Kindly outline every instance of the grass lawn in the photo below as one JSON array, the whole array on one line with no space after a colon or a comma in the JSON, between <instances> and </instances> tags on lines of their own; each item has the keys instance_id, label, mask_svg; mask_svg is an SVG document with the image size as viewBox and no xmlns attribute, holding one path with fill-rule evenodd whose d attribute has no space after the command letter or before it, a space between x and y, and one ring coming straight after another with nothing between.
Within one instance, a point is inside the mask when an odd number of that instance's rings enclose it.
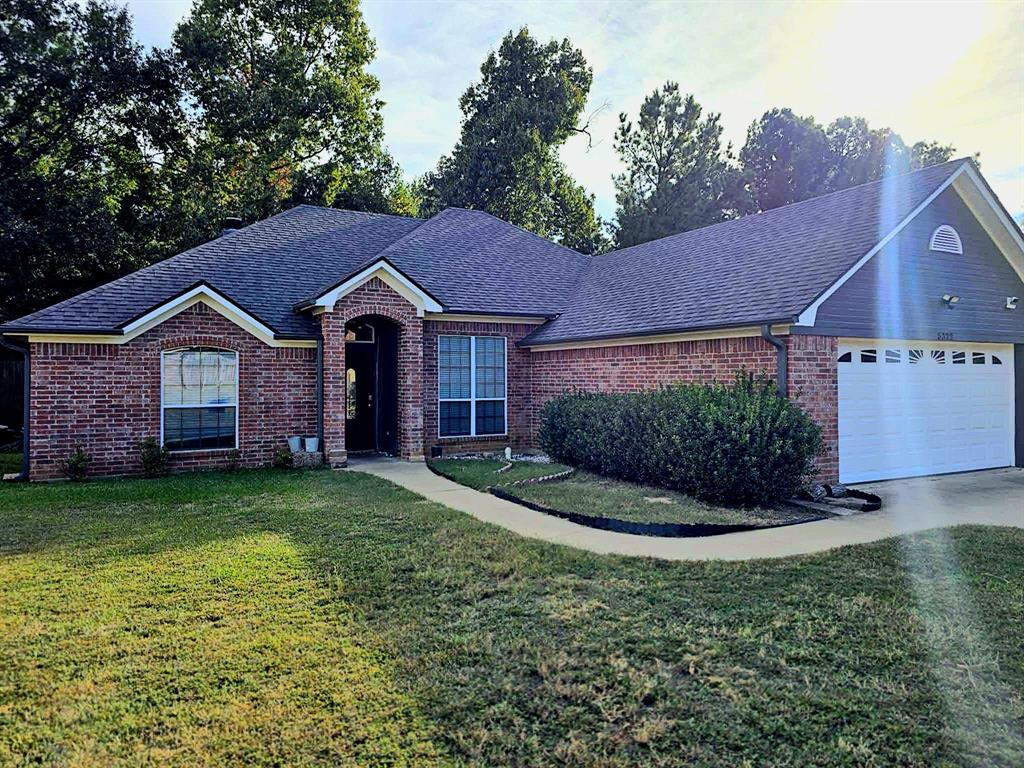
<instances>
[{"instance_id":1,"label":"grass lawn","mask_svg":"<svg viewBox=\"0 0 1024 768\"><path fill-rule=\"evenodd\" d=\"M1021 765L1024 712L1024 530L970 527L781 561L679 564L596 555L518 537L359 473L267 471L163 479L0 487L0 765L114 765L586 766Z\"/></svg>"},{"instance_id":2,"label":"grass lawn","mask_svg":"<svg viewBox=\"0 0 1024 768\"><path fill-rule=\"evenodd\" d=\"M496 485L506 485L515 481L545 476L564 471L569 467L560 464L519 461L513 462L513 467L505 472L500 473L496 471L509 462L496 459L438 459L429 461L430 466L438 472L454 481L479 490Z\"/></svg>"},{"instance_id":3,"label":"grass lawn","mask_svg":"<svg viewBox=\"0 0 1024 768\"><path fill-rule=\"evenodd\" d=\"M16 473L21 471L22 455L20 452L0 452L0 476L10 473Z\"/></svg>"},{"instance_id":4,"label":"grass lawn","mask_svg":"<svg viewBox=\"0 0 1024 768\"><path fill-rule=\"evenodd\" d=\"M607 478L584 472L578 472L564 480L547 483L529 485L510 489L516 496L560 511L646 523L702 523L767 525L795 519L817 519L817 515L793 508L783 510L769 509L735 509L706 504L680 493Z\"/></svg>"}]
</instances>

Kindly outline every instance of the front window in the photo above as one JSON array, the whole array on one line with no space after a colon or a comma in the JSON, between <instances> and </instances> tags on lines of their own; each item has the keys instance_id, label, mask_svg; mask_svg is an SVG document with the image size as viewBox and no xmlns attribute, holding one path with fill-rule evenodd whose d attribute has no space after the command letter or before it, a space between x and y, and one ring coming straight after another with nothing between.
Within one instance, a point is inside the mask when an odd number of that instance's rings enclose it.
<instances>
[{"instance_id":1,"label":"front window","mask_svg":"<svg viewBox=\"0 0 1024 768\"><path fill-rule=\"evenodd\" d=\"M440 336L438 340L439 432L440 437L502 435L506 433L506 341L504 337L480 336Z\"/></svg>"},{"instance_id":2,"label":"front window","mask_svg":"<svg viewBox=\"0 0 1024 768\"><path fill-rule=\"evenodd\" d=\"M237 448L237 352L208 348L191 348L170 351L163 353L162 380L162 443L170 452Z\"/></svg>"}]
</instances>

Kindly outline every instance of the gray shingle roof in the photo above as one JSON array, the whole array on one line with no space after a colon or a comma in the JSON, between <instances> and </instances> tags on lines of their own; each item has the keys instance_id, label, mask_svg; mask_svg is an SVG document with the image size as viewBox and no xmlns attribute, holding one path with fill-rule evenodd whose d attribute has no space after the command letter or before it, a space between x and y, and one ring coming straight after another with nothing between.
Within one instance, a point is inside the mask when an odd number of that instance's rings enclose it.
<instances>
[{"instance_id":1,"label":"gray shingle roof","mask_svg":"<svg viewBox=\"0 0 1024 768\"><path fill-rule=\"evenodd\" d=\"M272 328L280 338L315 338L316 326L310 314L295 309L379 259L385 257L453 313L558 316L529 336L525 343L538 344L652 334L792 320L967 161L957 160L886 181L867 184L800 203L590 258L476 210L448 209L427 220L299 206L1 327L4 332L111 332L203 281Z\"/></svg>"},{"instance_id":2,"label":"gray shingle roof","mask_svg":"<svg viewBox=\"0 0 1024 768\"><path fill-rule=\"evenodd\" d=\"M315 324L309 313L295 313L293 305L328 282L347 273L422 223L419 219L361 213L308 206L300 206L201 245L85 293L7 324L3 329L71 332L116 330L139 315L180 294L202 280L266 324L284 338L315 338Z\"/></svg>"},{"instance_id":3,"label":"gray shingle roof","mask_svg":"<svg viewBox=\"0 0 1024 768\"><path fill-rule=\"evenodd\" d=\"M595 257L582 275L574 295L561 316L532 333L523 344L542 344L792 321L967 161L957 160L883 181L870 183L754 215L687 232Z\"/></svg>"}]
</instances>

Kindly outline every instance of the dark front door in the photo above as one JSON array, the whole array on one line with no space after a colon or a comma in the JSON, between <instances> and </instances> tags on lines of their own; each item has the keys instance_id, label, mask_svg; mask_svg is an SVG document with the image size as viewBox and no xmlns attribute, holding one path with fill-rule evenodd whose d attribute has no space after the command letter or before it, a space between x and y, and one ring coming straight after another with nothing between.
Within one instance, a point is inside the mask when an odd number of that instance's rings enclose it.
<instances>
[{"instance_id":1,"label":"dark front door","mask_svg":"<svg viewBox=\"0 0 1024 768\"><path fill-rule=\"evenodd\" d=\"M375 407L376 383L376 344L370 343L353 342L346 344L345 356L346 362L346 447L348 451L367 451L376 449L376 421Z\"/></svg>"}]
</instances>

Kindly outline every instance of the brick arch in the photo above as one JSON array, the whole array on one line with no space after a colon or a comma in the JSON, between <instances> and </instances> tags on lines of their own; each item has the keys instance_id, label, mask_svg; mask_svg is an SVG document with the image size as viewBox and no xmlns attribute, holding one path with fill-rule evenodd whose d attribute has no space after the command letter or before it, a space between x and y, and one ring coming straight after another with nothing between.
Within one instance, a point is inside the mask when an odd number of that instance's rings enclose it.
<instances>
[{"instance_id":1,"label":"brick arch","mask_svg":"<svg viewBox=\"0 0 1024 768\"><path fill-rule=\"evenodd\" d=\"M335 309L319 316L323 338L323 423L324 445L331 466L343 466L347 461L345 442L345 326L349 321L365 315L379 315L398 325L398 452L403 459L420 459L423 454L422 432L423 424L423 322L415 306L378 278L373 278L335 303Z\"/></svg>"},{"instance_id":2,"label":"brick arch","mask_svg":"<svg viewBox=\"0 0 1024 768\"><path fill-rule=\"evenodd\" d=\"M217 348L225 351L240 352L239 344L219 336L178 336L164 339L160 342L160 351L167 351L178 348L198 347Z\"/></svg>"}]
</instances>

